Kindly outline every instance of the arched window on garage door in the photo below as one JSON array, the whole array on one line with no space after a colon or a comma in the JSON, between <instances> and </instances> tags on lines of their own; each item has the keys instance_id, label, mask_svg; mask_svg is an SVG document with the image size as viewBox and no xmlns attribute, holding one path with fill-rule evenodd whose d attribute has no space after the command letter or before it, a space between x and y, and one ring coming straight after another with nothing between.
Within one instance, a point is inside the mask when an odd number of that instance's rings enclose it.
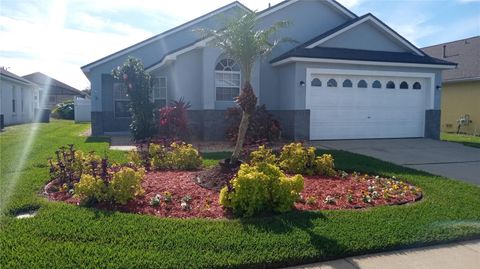
<instances>
[{"instance_id":1,"label":"arched window on garage door","mask_svg":"<svg viewBox=\"0 0 480 269\"><path fill-rule=\"evenodd\" d=\"M382 86L381 82L379 80L375 80L372 84L372 88L381 88Z\"/></svg>"},{"instance_id":2,"label":"arched window on garage door","mask_svg":"<svg viewBox=\"0 0 480 269\"><path fill-rule=\"evenodd\" d=\"M408 89L409 87L408 83L404 81L400 84L400 89Z\"/></svg>"},{"instance_id":3,"label":"arched window on garage door","mask_svg":"<svg viewBox=\"0 0 480 269\"><path fill-rule=\"evenodd\" d=\"M337 81L334 79L330 79L329 81L328 79L327 86L328 87L337 87Z\"/></svg>"},{"instance_id":4,"label":"arched window on garage door","mask_svg":"<svg viewBox=\"0 0 480 269\"><path fill-rule=\"evenodd\" d=\"M322 85L322 83L320 79L316 78L314 78L311 82L311 86L321 87Z\"/></svg>"},{"instance_id":5,"label":"arched window on garage door","mask_svg":"<svg viewBox=\"0 0 480 269\"><path fill-rule=\"evenodd\" d=\"M343 83L342 86L346 88L350 88L353 87L353 84L351 80L350 79L346 79Z\"/></svg>"},{"instance_id":6,"label":"arched window on garage door","mask_svg":"<svg viewBox=\"0 0 480 269\"><path fill-rule=\"evenodd\" d=\"M357 85L358 88L367 88L367 82L364 80L360 80Z\"/></svg>"},{"instance_id":7,"label":"arched window on garage door","mask_svg":"<svg viewBox=\"0 0 480 269\"><path fill-rule=\"evenodd\" d=\"M388 81L386 85L386 88L389 89L395 89L395 83L392 81Z\"/></svg>"},{"instance_id":8,"label":"arched window on garage door","mask_svg":"<svg viewBox=\"0 0 480 269\"><path fill-rule=\"evenodd\" d=\"M422 87L420 83L421 82L416 82L413 84L413 87L411 87L415 90L419 90L423 88Z\"/></svg>"}]
</instances>

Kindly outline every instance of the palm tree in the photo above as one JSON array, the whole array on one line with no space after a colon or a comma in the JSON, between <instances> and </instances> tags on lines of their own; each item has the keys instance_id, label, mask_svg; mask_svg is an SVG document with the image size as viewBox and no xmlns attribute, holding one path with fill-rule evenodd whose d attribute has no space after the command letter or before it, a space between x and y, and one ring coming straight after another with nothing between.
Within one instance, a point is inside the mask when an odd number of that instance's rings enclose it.
<instances>
[{"instance_id":1,"label":"palm tree","mask_svg":"<svg viewBox=\"0 0 480 269\"><path fill-rule=\"evenodd\" d=\"M251 12L232 19L225 23L225 27L219 30L207 29L197 29L196 31L203 35L204 38L211 38L210 45L222 49L225 54L239 63L241 67L242 75L244 79L241 94L236 99L236 101L243 111L241 121L239 127L236 145L230 161L231 164L236 164L239 158L244 142L249 123L250 118L255 109L257 99L251 85L252 70L256 60L270 54L275 47L282 42L289 41L287 38L275 39L273 36L279 29L287 27L290 23L287 21L280 21L275 23L266 29L257 29L257 12Z\"/></svg>"}]
</instances>

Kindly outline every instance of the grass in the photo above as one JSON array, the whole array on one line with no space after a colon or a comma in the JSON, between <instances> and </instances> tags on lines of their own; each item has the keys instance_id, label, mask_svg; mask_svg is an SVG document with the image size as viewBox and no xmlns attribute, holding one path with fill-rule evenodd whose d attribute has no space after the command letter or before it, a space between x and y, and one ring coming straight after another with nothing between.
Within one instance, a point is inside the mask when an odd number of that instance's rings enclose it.
<instances>
[{"instance_id":1,"label":"grass","mask_svg":"<svg viewBox=\"0 0 480 269\"><path fill-rule=\"evenodd\" d=\"M325 211L315 212L294 212L271 217L233 220L167 219L115 212L108 212L48 201L37 194L48 179L48 169L44 164L58 146L72 143L84 151L94 150L108 155L118 161L126 160L123 152L108 151L108 144L105 139L87 139L78 135L89 126L62 121L54 121L49 124L40 124L37 137L23 167L15 169L26 138L34 125L26 125L10 127L0 135L0 197L5 209L0 217L0 268L145 268L178 267L206 268L235 267L252 268L277 267L325 260L354 255L480 237L480 188L469 184L434 176L367 157L340 151L332 152L340 169L368 172L405 179L423 189L425 197L421 202L402 206L379 207L366 210ZM12 217L12 213L24 208L39 208L38 215L31 219L18 220ZM216 153L203 156L208 166L225 157L229 153ZM11 196L5 201L9 182L18 177L18 181Z\"/></svg>"},{"instance_id":2,"label":"grass","mask_svg":"<svg viewBox=\"0 0 480 269\"><path fill-rule=\"evenodd\" d=\"M446 141L460 143L466 146L480 148L480 136L474 136L458 134L448 133L441 133L441 140Z\"/></svg>"}]
</instances>

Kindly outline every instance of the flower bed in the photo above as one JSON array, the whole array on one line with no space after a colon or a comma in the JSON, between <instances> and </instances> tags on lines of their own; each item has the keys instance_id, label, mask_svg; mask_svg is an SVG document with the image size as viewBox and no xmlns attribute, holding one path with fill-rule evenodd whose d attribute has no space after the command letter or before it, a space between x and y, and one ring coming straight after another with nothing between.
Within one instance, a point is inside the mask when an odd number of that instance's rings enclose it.
<instances>
[{"instance_id":1,"label":"flower bed","mask_svg":"<svg viewBox=\"0 0 480 269\"><path fill-rule=\"evenodd\" d=\"M229 218L233 215L218 203L219 192L204 188L197 184L197 171L164 171L162 172L150 172L146 174L141 184L145 194L138 197L124 205L115 205L108 203L97 203L97 208L165 217L188 218ZM300 211L323 210L358 209L376 206L405 204L416 201L422 197L421 190L407 183L385 178L363 175L354 173L338 177L304 176L304 189L301 193L303 199L295 203L295 209ZM79 204L80 200L66 191L56 188L51 188L53 184L48 184L45 189L46 194L50 200L64 201L73 204ZM190 195L189 209L182 208L182 198ZM158 193L161 197L159 205L152 205L152 200ZM169 192L171 196L171 202L165 202L165 192ZM378 197L373 198L373 192L378 192ZM371 200L367 201L366 196L370 196Z\"/></svg>"}]
</instances>

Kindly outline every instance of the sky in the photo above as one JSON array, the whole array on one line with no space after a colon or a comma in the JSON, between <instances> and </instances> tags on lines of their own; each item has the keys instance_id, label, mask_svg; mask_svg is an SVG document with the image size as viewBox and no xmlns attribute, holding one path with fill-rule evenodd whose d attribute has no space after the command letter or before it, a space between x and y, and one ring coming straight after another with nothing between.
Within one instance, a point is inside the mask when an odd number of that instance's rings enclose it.
<instances>
[{"instance_id":1,"label":"sky","mask_svg":"<svg viewBox=\"0 0 480 269\"><path fill-rule=\"evenodd\" d=\"M195 18L229 3L234 0L47 0L0 0L0 66L6 67L9 71L21 76L39 71L81 90L89 86L89 81L81 71L80 67L129 46ZM423 47L474 36L480 35L480 0L337 0L359 16L368 13L373 14L417 46ZM262 10L282 0L239 0L252 10Z\"/></svg>"}]
</instances>

